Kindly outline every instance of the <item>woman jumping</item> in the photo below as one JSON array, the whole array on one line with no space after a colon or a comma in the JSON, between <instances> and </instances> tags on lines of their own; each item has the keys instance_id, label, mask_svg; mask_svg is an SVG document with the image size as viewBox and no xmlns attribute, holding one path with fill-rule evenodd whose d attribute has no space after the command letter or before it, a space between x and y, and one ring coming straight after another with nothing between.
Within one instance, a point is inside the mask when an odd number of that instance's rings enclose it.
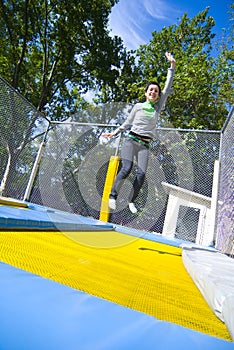
<instances>
[{"instance_id":1,"label":"woman jumping","mask_svg":"<svg viewBox=\"0 0 234 350\"><path fill-rule=\"evenodd\" d=\"M160 113L165 104L171 88L176 62L171 53L166 52L166 56L171 65L168 70L166 83L164 89L161 91L160 85L154 81L149 82L145 89L145 93L146 101L143 103L136 103L133 107L126 121L112 133L103 133L102 137L112 137L127 129L130 129L121 152L121 158L122 166L113 185L109 199L109 207L112 211L116 209L116 200L120 189L124 179L126 179L130 173L133 165L134 155L137 160L137 165L136 176L133 183L133 187L129 197L129 208L132 213L136 213L137 209L134 203L144 182L148 162L150 141L154 138L158 119Z\"/></svg>"}]
</instances>

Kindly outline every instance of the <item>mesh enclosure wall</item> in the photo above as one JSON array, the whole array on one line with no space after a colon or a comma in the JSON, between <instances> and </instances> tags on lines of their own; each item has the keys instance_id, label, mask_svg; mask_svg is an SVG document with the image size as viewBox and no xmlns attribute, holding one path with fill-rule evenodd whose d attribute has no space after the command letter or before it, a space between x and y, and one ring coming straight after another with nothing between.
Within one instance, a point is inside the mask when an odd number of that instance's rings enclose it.
<instances>
[{"instance_id":1,"label":"mesh enclosure wall","mask_svg":"<svg viewBox=\"0 0 234 350\"><path fill-rule=\"evenodd\" d=\"M4 80L0 77L0 123L1 127L0 140L0 151L1 155L0 160L0 179L1 183L0 188L0 194L5 196L19 199L23 199L24 195L31 173L33 164L38 151L38 148L41 142L48 123L42 115L26 100Z\"/></svg>"},{"instance_id":2,"label":"mesh enclosure wall","mask_svg":"<svg viewBox=\"0 0 234 350\"><path fill-rule=\"evenodd\" d=\"M229 115L229 117L222 131L221 143L220 162L221 165L219 181L219 195L218 208L217 231L217 246L221 251L230 255L233 257L234 255L234 204L233 206L234 198L234 131L234 106Z\"/></svg>"},{"instance_id":3,"label":"mesh enclosure wall","mask_svg":"<svg viewBox=\"0 0 234 350\"><path fill-rule=\"evenodd\" d=\"M31 192L30 201L39 204L95 218L99 218L101 200L104 186L108 163L111 156L116 154L118 143L118 138L107 141L100 136L102 132L106 130L106 126L68 124L50 124L50 130L47 137L47 141ZM214 161L219 158L220 148L220 132L158 128L155 139L151 143L149 164L145 181L136 203L138 210L137 215L132 215L129 211L127 205L128 196L131 190L135 168L124 183L118 197L117 210L111 214L110 220L115 223L143 230L161 233L163 226L168 197L163 188L162 181L211 197ZM48 121L27 101L5 81L0 78L0 123L1 127L0 142L0 179L1 183L0 194L18 199L23 199L32 171L36 156L48 126ZM233 249L233 202L233 113L222 133L221 165L219 202L217 228L217 247L228 253ZM180 207L176 236L182 239L194 241L199 213L195 208ZM125 137L122 137L118 152L120 154ZM108 119L108 123L117 121ZM108 126L108 131L113 130Z\"/></svg>"},{"instance_id":4,"label":"mesh enclosure wall","mask_svg":"<svg viewBox=\"0 0 234 350\"><path fill-rule=\"evenodd\" d=\"M167 202L167 195L163 189L162 182L166 182L211 197L214 161L219 155L220 132L179 131L174 129L158 129L157 136L151 145L149 163L145 181L137 199L138 215L132 215L128 208L128 198L134 178L135 168L124 182L121 188L117 201L117 210L110 215L110 222L148 231L162 232ZM55 208L68 211L99 219L101 201L109 160L111 156L116 154L118 139L111 139L107 142L100 136L105 128L68 124L56 124L49 132L46 146L40 166L38 176L32 192L32 199L38 203ZM196 209L184 208L180 211L177 237L194 241L198 217ZM123 137L120 143L119 154L125 138Z\"/></svg>"}]
</instances>

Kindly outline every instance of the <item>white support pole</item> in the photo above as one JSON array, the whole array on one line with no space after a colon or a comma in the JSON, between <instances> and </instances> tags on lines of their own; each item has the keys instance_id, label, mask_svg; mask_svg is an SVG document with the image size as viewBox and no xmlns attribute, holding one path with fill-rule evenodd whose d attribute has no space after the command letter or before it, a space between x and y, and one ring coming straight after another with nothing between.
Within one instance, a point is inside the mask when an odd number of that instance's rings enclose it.
<instances>
[{"instance_id":1,"label":"white support pole","mask_svg":"<svg viewBox=\"0 0 234 350\"><path fill-rule=\"evenodd\" d=\"M44 148L46 143L47 142L43 141L40 146L38 151L37 156L35 160L33 168L31 172L30 178L28 183L27 186L24 196L23 200L26 201L28 201L30 197L31 192L34 181L38 170Z\"/></svg>"},{"instance_id":2,"label":"white support pole","mask_svg":"<svg viewBox=\"0 0 234 350\"><path fill-rule=\"evenodd\" d=\"M218 160L215 160L214 164L213 181L212 187L211 206L211 212L209 229L210 233L210 244L213 244L216 238L216 234L217 226L216 228L217 212L218 199L219 185L219 172L220 164Z\"/></svg>"},{"instance_id":3,"label":"white support pole","mask_svg":"<svg viewBox=\"0 0 234 350\"><path fill-rule=\"evenodd\" d=\"M41 143L35 160L30 176L29 181L26 188L23 200L25 201L29 201L29 200L34 182L36 177L39 166L42 156L42 154L46 144L47 135L50 127L50 124L49 124L45 132L44 137L42 143Z\"/></svg>"},{"instance_id":4,"label":"white support pole","mask_svg":"<svg viewBox=\"0 0 234 350\"><path fill-rule=\"evenodd\" d=\"M181 200L175 195L173 193L169 193L167 208L166 214L164 222L163 230L162 235L164 236L168 236L172 238L175 237L176 231L177 221L179 210Z\"/></svg>"}]
</instances>

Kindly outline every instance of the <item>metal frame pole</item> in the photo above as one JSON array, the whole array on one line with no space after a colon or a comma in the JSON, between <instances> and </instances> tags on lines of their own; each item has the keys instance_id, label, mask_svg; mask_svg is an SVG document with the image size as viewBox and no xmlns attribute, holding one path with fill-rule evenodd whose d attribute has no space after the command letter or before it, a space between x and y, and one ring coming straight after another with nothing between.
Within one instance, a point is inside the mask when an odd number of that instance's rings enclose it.
<instances>
[{"instance_id":1,"label":"metal frame pole","mask_svg":"<svg viewBox=\"0 0 234 350\"><path fill-rule=\"evenodd\" d=\"M45 133L44 136L42 143L41 143L35 160L30 176L29 181L26 188L23 200L25 201L29 201L29 200L34 182L38 171L39 166L42 156L44 148L45 148L47 135L49 130L50 124L49 124Z\"/></svg>"}]
</instances>

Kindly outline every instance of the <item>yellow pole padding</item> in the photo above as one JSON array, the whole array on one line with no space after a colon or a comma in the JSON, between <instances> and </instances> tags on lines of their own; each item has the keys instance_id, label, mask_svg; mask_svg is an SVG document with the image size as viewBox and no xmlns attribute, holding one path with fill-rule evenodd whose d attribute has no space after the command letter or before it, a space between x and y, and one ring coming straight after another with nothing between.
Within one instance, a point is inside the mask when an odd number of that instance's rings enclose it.
<instances>
[{"instance_id":1,"label":"yellow pole padding","mask_svg":"<svg viewBox=\"0 0 234 350\"><path fill-rule=\"evenodd\" d=\"M0 205L7 206L19 207L28 208L28 204L23 201L7 197L0 196Z\"/></svg>"},{"instance_id":2,"label":"yellow pole padding","mask_svg":"<svg viewBox=\"0 0 234 350\"><path fill-rule=\"evenodd\" d=\"M105 184L104 187L102 199L99 219L103 221L108 222L109 218L109 213L110 213L108 204L109 198L110 193L117 174L120 158L119 156L111 156L108 167Z\"/></svg>"}]
</instances>

